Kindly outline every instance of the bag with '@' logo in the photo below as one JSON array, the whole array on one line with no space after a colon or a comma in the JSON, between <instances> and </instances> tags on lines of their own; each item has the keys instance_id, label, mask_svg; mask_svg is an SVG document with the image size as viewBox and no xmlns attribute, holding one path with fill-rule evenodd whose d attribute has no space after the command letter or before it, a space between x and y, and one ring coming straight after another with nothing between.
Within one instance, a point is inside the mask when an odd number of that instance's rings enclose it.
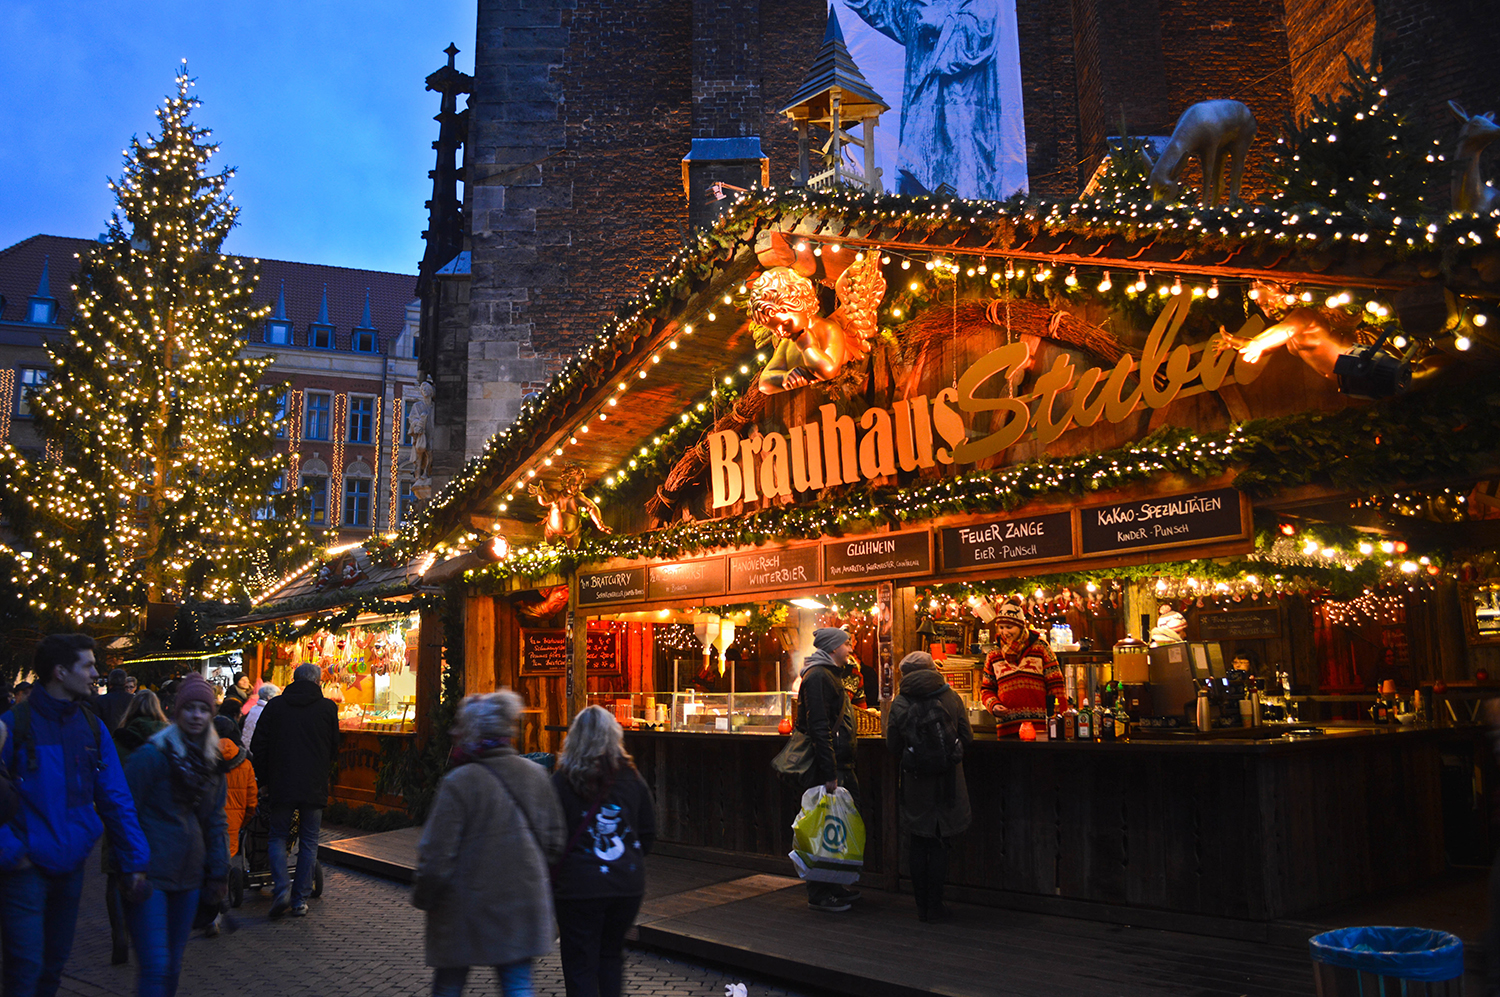
<instances>
[{"instance_id":1,"label":"bag with '@' logo","mask_svg":"<svg viewBox=\"0 0 1500 997\"><path fill-rule=\"evenodd\" d=\"M808 881L851 885L858 880L863 863L866 830L848 789L840 787L831 795L820 785L807 790L802 796L802 808L793 824L794 848L789 855L800 877Z\"/></svg>"}]
</instances>

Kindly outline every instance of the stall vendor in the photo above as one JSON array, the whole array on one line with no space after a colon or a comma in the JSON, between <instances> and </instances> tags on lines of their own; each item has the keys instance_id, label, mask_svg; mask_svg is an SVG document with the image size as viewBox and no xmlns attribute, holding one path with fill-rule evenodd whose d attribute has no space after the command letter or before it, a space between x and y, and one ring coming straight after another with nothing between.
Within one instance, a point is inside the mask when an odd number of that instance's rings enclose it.
<instances>
[{"instance_id":1,"label":"stall vendor","mask_svg":"<svg viewBox=\"0 0 1500 997\"><path fill-rule=\"evenodd\" d=\"M1008 602L997 609L994 623L997 633L997 648L987 656L980 685L981 703L997 718L997 735L1002 736L1015 735L1024 721L1043 726L1047 718L1047 697L1049 693L1061 700L1065 686L1061 667L1044 636L1030 627L1021 606Z\"/></svg>"}]
</instances>

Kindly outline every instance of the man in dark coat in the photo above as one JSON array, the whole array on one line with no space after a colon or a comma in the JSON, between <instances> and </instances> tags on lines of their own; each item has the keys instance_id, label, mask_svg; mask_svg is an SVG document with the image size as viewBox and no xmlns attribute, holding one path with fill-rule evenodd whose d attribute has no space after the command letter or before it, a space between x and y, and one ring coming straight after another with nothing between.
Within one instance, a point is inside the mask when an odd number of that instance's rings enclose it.
<instances>
[{"instance_id":1,"label":"man in dark coat","mask_svg":"<svg viewBox=\"0 0 1500 997\"><path fill-rule=\"evenodd\" d=\"M113 731L127 710L132 698L131 694L126 690L127 674L123 669L115 668L109 673L106 693L96 698L92 704L95 712L107 730Z\"/></svg>"},{"instance_id":2,"label":"man in dark coat","mask_svg":"<svg viewBox=\"0 0 1500 997\"><path fill-rule=\"evenodd\" d=\"M818 628L814 634L814 651L805 659L798 696L798 728L811 740L813 748L812 777L831 793L841 786L847 789L858 806L859 789L855 766L856 726L843 680L850 651L850 634L839 628ZM846 911L860 894L841 885L808 881L809 907L824 911Z\"/></svg>"},{"instance_id":3,"label":"man in dark coat","mask_svg":"<svg viewBox=\"0 0 1500 997\"><path fill-rule=\"evenodd\" d=\"M923 737L915 728L921 723L932 723L931 710L944 710L952 733L965 751L974 740L967 712L959 695L949 686L926 652L911 652L900 663L901 685L888 714L886 730L887 745L899 761L899 827L909 838L908 860L919 917L921 921L940 920L948 914L942 902L951 838L969 828L971 811L961 760L941 772L917 771L915 765L903 763L910 747Z\"/></svg>"},{"instance_id":4,"label":"man in dark coat","mask_svg":"<svg viewBox=\"0 0 1500 997\"><path fill-rule=\"evenodd\" d=\"M294 681L264 708L254 732L250 750L261 787L270 804L269 852L274 897L269 916L276 919L289 912L294 916L305 916L316 859L322 812L327 803L330 770L340 738L336 703L323 697L319 684L320 671L317 665L303 664L294 671ZM289 884L287 851L293 812L299 814L299 846L295 881Z\"/></svg>"}]
</instances>

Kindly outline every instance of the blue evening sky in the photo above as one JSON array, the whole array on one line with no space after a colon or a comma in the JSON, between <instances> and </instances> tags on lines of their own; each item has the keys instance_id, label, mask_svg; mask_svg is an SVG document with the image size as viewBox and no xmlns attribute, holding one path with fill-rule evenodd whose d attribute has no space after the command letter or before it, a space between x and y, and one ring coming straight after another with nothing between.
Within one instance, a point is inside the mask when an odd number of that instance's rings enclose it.
<instances>
[{"instance_id":1,"label":"blue evening sky","mask_svg":"<svg viewBox=\"0 0 1500 997\"><path fill-rule=\"evenodd\" d=\"M194 116L223 146L211 165L237 167L231 189L242 214L227 250L258 257L413 273L421 257L437 126L438 94L424 90L424 78L447 60L441 49L455 42L458 68L472 73L476 0L244 0L230 4L169 0L6 0L0 4L0 36L6 42L0 77L0 248L37 233L90 238L102 232L114 203L105 177L118 177L127 140L154 130L153 110L173 89L173 75L185 57L203 103Z\"/></svg>"}]
</instances>

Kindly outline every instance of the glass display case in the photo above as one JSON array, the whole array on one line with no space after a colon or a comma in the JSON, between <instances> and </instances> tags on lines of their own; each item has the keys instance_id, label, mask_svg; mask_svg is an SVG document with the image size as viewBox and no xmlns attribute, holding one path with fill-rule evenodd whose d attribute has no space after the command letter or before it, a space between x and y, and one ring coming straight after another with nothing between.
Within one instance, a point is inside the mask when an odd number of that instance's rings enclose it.
<instances>
[{"instance_id":1,"label":"glass display case","mask_svg":"<svg viewBox=\"0 0 1500 997\"><path fill-rule=\"evenodd\" d=\"M670 730L682 732L776 734L783 719L791 717L796 694L787 692L704 693L694 690L648 694L590 694L589 703L610 709L626 728Z\"/></svg>"},{"instance_id":2,"label":"glass display case","mask_svg":"<svg viewBox=\"0 0 1500 997\"><path fill-rule=\"evenodd\" d=\"M341 730L356 730L380 733L415 733L415 696L405 697L391 697L387 703L344 703L339 705L339 726Z\"/></svg>"}]
</instances>

